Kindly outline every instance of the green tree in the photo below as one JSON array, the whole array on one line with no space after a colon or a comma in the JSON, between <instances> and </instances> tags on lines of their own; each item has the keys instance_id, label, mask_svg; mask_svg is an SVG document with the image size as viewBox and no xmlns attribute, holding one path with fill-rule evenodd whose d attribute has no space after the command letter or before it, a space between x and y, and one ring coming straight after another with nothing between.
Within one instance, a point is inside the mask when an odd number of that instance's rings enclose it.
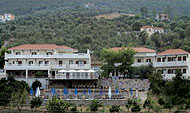
<instances>
[{"instance_id":1,"label":"green tree","mask_svg":"<svg viewBox=\"0 0 190 113\"><path fill-rule=\"evenodd\" d=\"M143 25L142 22L138 21L135 21L132 25L133 32L134 31L140 31L140 29Z\"/></svg>"},{"instance_id":2,"label":"green tree","mask_svg":"<svg viewBox=\"0 0 190 113\"><path fill-rule=\"evenodd\" d=\"M126 104L125 105L125 106L128 110L128 112L131 107L133 103L134 102L130 99L128 99Z\"/></svg>"},{"instance_id":3,"label":"green tree","mask_svg":"<svg viewBox=\"0 0 190 113\"><path fill-rule=\"evenodd\" d=\"M190 25L186 27L185 32L185 37L190 39Z\"/></svg>"},{"instance_id":4,"label":"green tree","mask_svg":"<svg viewBox=\"0 0 190 113\"><path fill-rule=\"evenodd\" d=\"M141 10L141 16L145 16L145 18L148 14L148 8L146 7L142 7Z\"/></svg>"},{"instance_id":5,"label":"green tree","mask_svg":"<svg viewBox=\"0 0 190 113\"><path fill-rule=\"evenodd\" d=\"M26 104L28 95L28 93L25 89L24 91L20 90L12 94L12 103L15 103L19 111L22 110L23 105Z\"/></svg>"},{"instance_id":6,"label":"green tree","mask_svg":"<svg viewBox=\"0 0 190 113\"><path fill-rule=\"evenodd\" d=\"M91 104L89 106L90 111L96 113L94 112L98 111L98 108L103 106L101 102L98 100L92 100Z\"/></svg>"},{"instance_id":7,"label":"green tree","mask_svg":"<svg viewBox=\"0 0 190 113\"><path fill-rule=\"evenodd\" d=\"M69 105L67 101L63 101L63 100L56 98L58 97L53 97L52 100L50 100L46 107L47 109L50 113L66 113L66 111L68 108L67 104L68 105Z\"/></svg>"},{"instance_id":8,"label":"green tree","mask_svg":"<svg viewBox=\"0 0 190 113\"><path fill-rule=\"evenodd\" d=\"M150 109L153 109L153 105L154 103L151 97L149 95L148 97L145 101L143 105L144 108L148 108L148 112L150 112Z\"/></svg>"},{"instance_id":9,"label":"green tree","mask_svg":"<svg viewBox=\"0 0 190 113\"><path fill-rule=\"evenodd\" d=\"M40 107L42 103L42 99L40 97L36 97L32 99L30 104L32 105L30 106L32 110L34 108L39 108Z\"/></svg>"},{"instance_id":10,"label":"green tree","mask_svg":"<svg viewBox=\"0 0 190 113\"><path fill-rule=\"evenodd\" d=\"M149 36L147 32L146 31L142 31L139 36L140 42L141 45L145 45Z\"/></svg>"},{"instance_id":11,"label":"green tree","mask_svg":"<svg viewBox=\"0 0 190 113\"><path fill-rule=\"evenodd\" d=\"M134 99L136 100L133 100L133 107L131 108L131 112L136 113L141 111L140 102L138 99Z\"/></svg>"},{"instance_id":12,"label":"green tree","mask_svg":"<svg viewBox=\"0 0 190 113\"><path fill-rule=\"evenodd\" d=\"M4 68L5 61L4 56L5 58L5 53L9 53L10 52L6 49L8 48L4 48L4 47L0 49L0 68Z\"/></svg>"},{"instance_id":13,"label":"green tree","mask_svg":"<svg viewBox=\"0 0 190 113\"><path fill-rule=\"evenodd\" d=\"M113 113L118 112L122 109L120 109L120 105L112 105L109 109L110 112Z\"/></svg>"}]
</instances>

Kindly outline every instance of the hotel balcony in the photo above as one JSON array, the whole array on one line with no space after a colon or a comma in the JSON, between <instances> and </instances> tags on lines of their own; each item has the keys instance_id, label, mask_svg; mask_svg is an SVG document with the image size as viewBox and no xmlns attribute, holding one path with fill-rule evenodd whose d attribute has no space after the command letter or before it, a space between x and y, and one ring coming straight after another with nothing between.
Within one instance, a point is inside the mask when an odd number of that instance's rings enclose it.
<instances>
[{"instance_id":1,"label":"hotel balcony","mask_svg":"<svg viewBox=\"0 0 190 113\"><path fill-rule=\"evenodd\" d=\"M144 62L146 63L135 63L131 65L134 67L147 66L151 63L148 62Z\"/></svg>"},{"instance_id":2,"label":"hotel balcony","mask_svg":"<svg viewBox=\"0 0 190 113\"><path fill-rule=\"evenodd\" d=\"M166 73L161 75L165 76L164 77L164 79L171 79L177 75L175 74L168 74ZM186 73L181 76L185 77L183 78L190 79L190 77L189 73Z\"/></svg>"},{"instance_id":3,"label":"hotel balcony","mask_svg":"<svg viewBox=\"0 0 190 113\"><path fill-rule=\"evenodd\" d=\"M26 58L70 58L68 59L77 58L90 58L90 55L88 54L81 54L83 53L79 54L81 53L75 54L60 54L46 55L22 55L8 54L6 52L5 56L5 60L10 59L14 59L15 58L19 59Z\"/></svg>"},{"instance_id":4,"label":"hotel balcony","mask_svg":"<svg viewBox=\"0 0 190 113\"><path fill-rule=\"evenodd\" d=\"M83 65L77 64L70 64L69 67L69 69L74 69L78 70L83 69L90 69L92 67L88 64L81 64Z\"/></svg>"},{"instance_id":5,"label":"hotel balcony","mask_svg":"<svg viewBox=\"0 0 190 113\"><path fill-rule=\"evenodd\" d=\"M11 64L5 63L4 69L7 70L46 70L50 69L50 65L44 64Z\"/></svg>"},{"instance_id":6,"label":"hotel balcony","mask_svg":"<svg viewBox=\"0 0 190 113\"><path fill-rule=\"evenodd\" d=\"M155 67L176 67L189 66L189 62L187 61L172 61L168 62L154 62L153 65Z\"/></svg>"},{"instance_id":7,"label":"hotel balcony","mask_svg":"<svg viewBox=\"0 0 190 113\"><path fill-rule=\"evenodd\" d=\"M55 77L50 77L50 79L61 80L61 79L64 80L93 80L98 79L98 76L92 75L68 75L70 76L62 75L55 75Z\"/></svg>"}]
</instances>

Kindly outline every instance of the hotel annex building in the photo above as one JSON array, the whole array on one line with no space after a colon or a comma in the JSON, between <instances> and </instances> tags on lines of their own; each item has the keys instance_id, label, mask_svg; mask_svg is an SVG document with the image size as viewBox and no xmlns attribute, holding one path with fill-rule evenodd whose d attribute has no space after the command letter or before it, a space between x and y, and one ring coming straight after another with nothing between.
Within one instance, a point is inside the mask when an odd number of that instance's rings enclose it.
<instances>
[{"instance_id":1,"label":"hotel annex building","mask_svg":"<svg viewBox=\"0 0 190 113\"><path fill-rule=\"evenodd\" d=\"M16 78L18 80L22 80L26 81L31 85L36 79L36 75L40 76L38 79L42 84L45 88L45 85L58 84L56 85L63 86L72 87L86 85L82 83L85 83L89 85L96 85L96 81L98 80L98 75L97 77L94 73L95 71L91 69L91 57L89 52L87 49L87 53L78 53L78 51L72 48L65 46L60 46L53 44L25 44L27 45L22 45L10 48L8 49L12 52L9 54L5 53L5 64L4 69L7 77L8 76L12 76Z\"/></svg>"},{"instance_id":2,"label":"hotel annex building","mask_svg":"<svg viewBox=\"0 0 190 113\"><path fill-rule=\"evenodd\" d=\"M58 86L67 87L81 87L90 86L95 87L98 83L98 76L92 68L91 65L91 58L90 53L87 49L87 53L80 53L75 49L65 46L60 46L53 44L26 44L18 46L9 48L10 52L5 54L5 62L4 71L7 76L12 76L19 80L23 80L27 82L31 86L33 82L37 79L42 83L42 88L47 86L52 87ZM132 48L136 51L134 63L132 66L136 67L149 64L152 62L157 71L161 72L164 76L165 79L170 79L175 76L176 69L180 69L184 76L187 78L189 77L190 69L190 60L189 53L181 49L170 49L160 53L157 53L155 50L143 47ZM122 48L112 48L112 50L118 50Z\"/></svg>"}]
</instances>

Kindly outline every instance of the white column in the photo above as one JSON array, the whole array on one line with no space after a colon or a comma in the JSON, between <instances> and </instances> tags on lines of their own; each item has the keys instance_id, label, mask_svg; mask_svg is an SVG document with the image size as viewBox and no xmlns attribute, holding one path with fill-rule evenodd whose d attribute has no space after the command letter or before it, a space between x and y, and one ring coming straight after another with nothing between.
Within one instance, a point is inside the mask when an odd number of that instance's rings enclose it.
<instances>
[{"instance_id":1,"label":"white column","mask_svg":"<svg viewBox=\"0 0 190 113\"><path fill-rule=\"evenodd\" d=\"M51 77L50 70L48 68L48 77ZM56 73L56 72L55 71L55 73Z\"/></svg>"},{"instance_id":2,"label":"white column","mask_svg":"<svg viewBox=\"0 0 190 113\"><path fill-rule=\"evenodd\" d=\"M28 78L28 69L26 69L26 78Z\"/></svg>"}]
</instances>

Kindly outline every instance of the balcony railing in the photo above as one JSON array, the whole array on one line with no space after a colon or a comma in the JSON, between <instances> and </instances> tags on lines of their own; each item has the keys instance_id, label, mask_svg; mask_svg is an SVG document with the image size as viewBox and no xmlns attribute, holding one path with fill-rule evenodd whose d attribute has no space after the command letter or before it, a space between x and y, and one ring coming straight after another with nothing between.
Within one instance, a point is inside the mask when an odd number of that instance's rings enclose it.
<instances>
[{"instance_id":1,"label":"balcony railing","mask_svg":"<svg viewBox=\"0 0 190 113\"><path fill-rule=\"evenodd\" d=\"M31 70L37 70L35 69L40 70L48 70L50 67L50 65L46 64L13 64L5 63L5 68L4 66L5 70L28 70L26 69Z\"/></svg>"},{"instance_id":2,"label":"balcony railing","mask_svg":"<svg viewBox=\"0 0 190 113\"><path fill-rule=\"evenodd\" d=\"M9 54L5 54L5 59L16 58L72 58L70 59L75 58L90 58L90 55L88 54L60 54L46 55L19 55Z\"/></svg>"},{"instance_id":3,"label":"balcony railing","mask_svg":"<svg viewBox=\"0 0 190 113\"><path fill-rule=\"evenodd\" d=\"M71 69L90 69L92 67L88 64L70 64L69 67Z\"/></svg>"},{"instance_id":4,"label":"balcony railing","mask_svg":"<svg viewBox=\"0 0 190 113\"><path fill-rule=\"evenodd\" d=\"M85 80L98 79L98 77L94 76L96 75L90 76L91 75L87 76L71 76L73 75L68 76L64 75L57 75L54 77L50 77L50 79L59 79L72 80Z\"/></svg>"},{"instance_id":5,"label":"balcony railing","mask_svg":"<svg viewBox=\"0 0 190 113\"><path fill-rule=\"evenodd\" d=\"M189 62L187 61L173 61L169 62L154 62L153 66L154 64L154 67L170 67L183 66L188 66L189 64Z\"/></svg>"}]
</instances>

